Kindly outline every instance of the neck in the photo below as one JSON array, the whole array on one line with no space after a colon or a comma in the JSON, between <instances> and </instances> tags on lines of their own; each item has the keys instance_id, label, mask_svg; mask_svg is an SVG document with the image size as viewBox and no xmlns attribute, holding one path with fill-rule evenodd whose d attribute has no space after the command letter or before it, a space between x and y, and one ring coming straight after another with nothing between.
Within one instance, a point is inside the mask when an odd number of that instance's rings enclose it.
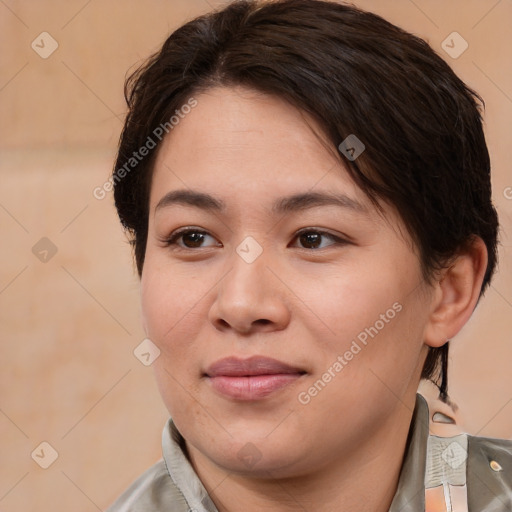
<instances>
[{"instance_id":1,"label":"neck","mask_svg":"<svg viewBox=\"0 0 512 512\"><path fill-rule=\"evenodd\" d=\"M387 419L370 436L366 436L357 446L352 447L328 465L304 475L274 478L269 473L268 478L263 477L253 478L228 472L216 465L191 446L187 445L191 463L217 508L219 512L232 512L239 511L242 502L244 512L253 512L265 510L276 512L284 512L300 510L315 510L315 512L388 512L397 488L401 468L409 429L415 402L415 393L407 400L407 407L401 404L391 411Z\"/></svg>"}]
</instances>

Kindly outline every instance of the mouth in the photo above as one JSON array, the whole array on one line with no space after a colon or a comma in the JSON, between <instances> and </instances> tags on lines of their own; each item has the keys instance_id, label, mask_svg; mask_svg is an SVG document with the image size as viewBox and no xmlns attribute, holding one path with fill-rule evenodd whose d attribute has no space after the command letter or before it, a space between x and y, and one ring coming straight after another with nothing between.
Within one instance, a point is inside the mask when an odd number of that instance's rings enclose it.
<instances>
[{"instance_id":1,"label":"mouth","mask_svg":"<svg viewBox=\"0 0 512 512\"><path fill-rule=\"evenodd\" d=\"M260 356L254 356L247 359L241 359L234 357L230 357L217 361L206 370L204 376L215 391L225 397L232 399L249 401L262 399L290 385L307 373L304 369L295 367L274 359Z\"/></svg>"}]
</instances>

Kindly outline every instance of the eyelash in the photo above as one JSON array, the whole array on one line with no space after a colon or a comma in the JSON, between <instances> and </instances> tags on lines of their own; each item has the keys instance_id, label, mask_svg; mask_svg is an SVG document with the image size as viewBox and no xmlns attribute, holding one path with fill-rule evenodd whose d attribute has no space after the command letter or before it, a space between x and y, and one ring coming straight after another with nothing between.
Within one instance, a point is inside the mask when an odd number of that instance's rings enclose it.
<instances>
[{"instance_id":1,"label":"eyelash","mask_svg":"<svg viewBox=\"0 0 512 512\"><path fill-rule=\"evenodd\" d=\"M176 231L162 241L165 247L170 247L175 246L176 250L193 251L199 249L204 249L203 247L193 248L180 246L177 241L185 235L192 233L211 236L207 231L195 228L183 228ZM294 240L306 233L314 233L329 238L335 242L331 245L346 245L350 243L349 241L323 230L311 228L305 228L298 231L295 235ZM326 248L317 248L309 249L301 246L301 249L312 251L318 251Z\"/></svg>"}]
</instances>

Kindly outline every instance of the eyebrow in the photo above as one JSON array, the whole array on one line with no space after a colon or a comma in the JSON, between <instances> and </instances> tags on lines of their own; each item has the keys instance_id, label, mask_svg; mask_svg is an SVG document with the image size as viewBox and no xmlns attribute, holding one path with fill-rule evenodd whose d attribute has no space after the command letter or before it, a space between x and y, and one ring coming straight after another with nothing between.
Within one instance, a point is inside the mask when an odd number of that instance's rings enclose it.
<instances>
[{"instance_id":1,"label":"eyebrow","mask_svg":"<svg viewBox=\"0 0 512 512\"><path fill-rule=\"evenodd\" d=\"M368 213L367 208L360 203L344 194L327 192L305 192L279 198L273 203L271 210L272 214L278 214L291 213L311 208L322 206L335 206L351 210L357 213ZM188 189L180 189L169 192L162 197L155 207L155 212L161 209L177 204L188 206L192 206L210 212L220 213L226 210L226 202L209 194Z\"/></svg>"}]
</instances>

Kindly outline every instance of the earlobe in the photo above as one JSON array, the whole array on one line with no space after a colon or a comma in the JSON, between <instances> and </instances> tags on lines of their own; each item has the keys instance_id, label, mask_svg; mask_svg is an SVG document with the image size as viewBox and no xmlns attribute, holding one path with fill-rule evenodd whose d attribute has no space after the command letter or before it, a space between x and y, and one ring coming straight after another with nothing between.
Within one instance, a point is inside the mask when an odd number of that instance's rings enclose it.
<instances>
[{"instance_id":1,"label":"earlobe","mask_svg":"<svg viewBox=\"0 0 512 512\"><path fill-rule=\"evenodd\" d=\"M448 268L443 270L439 280L434 284L435 290L432 296L432 309L424 336L425 344L432 347L440 347L457 334L469 319L477 304L487 265L487 250L485 244L481 238L475 236L472 242L462 251Z\"/></svg>"}]
</instances>

